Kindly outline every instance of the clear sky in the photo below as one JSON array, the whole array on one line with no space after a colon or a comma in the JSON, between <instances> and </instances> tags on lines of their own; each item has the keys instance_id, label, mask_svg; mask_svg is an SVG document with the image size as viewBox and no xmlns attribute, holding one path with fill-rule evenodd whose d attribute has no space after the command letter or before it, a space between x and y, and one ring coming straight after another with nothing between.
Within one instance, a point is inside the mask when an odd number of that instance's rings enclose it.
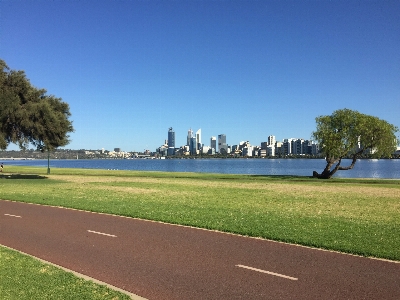
<instances>
[{"instance_id":1,"label":"clear sky","mask_svg":"<svg viewBox=\"0 0 400 300\"><path fill-rule=\"evenodd\" d=\"M241 141L248 141L253 145L260 145L270 135L275 135L278 141L288 138L310 138L315 126L315 116L331 114L336 109L349 108L384 119L400 128L400 0L356 1L290 1L180 0L144 1L132 0L34 0L0 0L0 56L13 70L24 70L33 85L43 89L69 103L75 132L71 136L72 142L65 148L74 149L112 149L118 147L125 151L154 150L165 142L169 127L174 127L177 147L186 144L187 131L202 129L202 143L209 145L210 137L226 133L228 145L237 144Z\"/></svg>"}]
</instances>

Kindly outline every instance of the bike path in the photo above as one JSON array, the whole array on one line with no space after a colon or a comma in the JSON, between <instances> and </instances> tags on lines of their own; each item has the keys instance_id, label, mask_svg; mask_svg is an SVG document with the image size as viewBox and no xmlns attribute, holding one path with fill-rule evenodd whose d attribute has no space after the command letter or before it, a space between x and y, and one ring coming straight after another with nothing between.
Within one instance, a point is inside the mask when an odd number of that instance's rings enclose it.
<instances>
[{"instance_id":1,"label":"bike path","mask_svg":"<svg viewBox=\"0 0 400 300\"><path fill-rule=\"evenodd\" d=\"M148 299L400 299L400 263L361 257L271 241L218 232L143 220L62 208L7 201L0 201L0 244L23 252L63 267L96 279Z\"/></svg>"}]
</instances>

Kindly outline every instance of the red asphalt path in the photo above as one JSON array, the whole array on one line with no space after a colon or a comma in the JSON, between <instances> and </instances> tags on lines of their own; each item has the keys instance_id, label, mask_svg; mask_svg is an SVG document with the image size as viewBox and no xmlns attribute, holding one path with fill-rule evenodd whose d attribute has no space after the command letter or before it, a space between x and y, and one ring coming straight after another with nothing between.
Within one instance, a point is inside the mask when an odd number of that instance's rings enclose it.
<instances>
[{"instance_id":1,"label":"red asphalt path","mask_svg":"<svg viewBox=\"0 0 400 300\"><path fill-rule=\"evenodd\" d=\"M396 299L400 299L400 263L366 258L276 242L181 226L61 208L6 201L0 201L0 244L29 254L44 260L107 283L148 299Z\"/></svg>"}]
</instances>

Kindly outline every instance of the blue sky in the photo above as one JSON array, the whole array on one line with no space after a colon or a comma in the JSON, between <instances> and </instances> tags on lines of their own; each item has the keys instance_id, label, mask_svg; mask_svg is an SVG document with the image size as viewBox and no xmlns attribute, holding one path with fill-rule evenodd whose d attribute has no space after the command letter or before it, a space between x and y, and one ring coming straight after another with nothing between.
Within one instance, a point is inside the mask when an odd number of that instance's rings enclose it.
<instances>
[{"instance_id":1,"label":"blue sky","mask_svg":"<svg viewBox=\"0 0 400 300\"><path fill-rule=\"evenodd\" d=\"M209 145L210 137L225 133L229 146L245 140L258 146L270 135L275 135L278 141L287 138L310 138L315 126L315 116L331 114L336 109L349 108L384 119L400 128L400 1L277 1L205 1L177 1L95 0L45 1L1 0L0 5L0 56L12 69L25 71L32 84L47 91L69 103L75 132L71 136L72 142L65 148L74 149L111 149L118 147L125 151L155 150L167 139L168 127L174 127L177 147L185 144L188 129L195 131L202 128L202 143Z\"/></svg>"}]
</instances>

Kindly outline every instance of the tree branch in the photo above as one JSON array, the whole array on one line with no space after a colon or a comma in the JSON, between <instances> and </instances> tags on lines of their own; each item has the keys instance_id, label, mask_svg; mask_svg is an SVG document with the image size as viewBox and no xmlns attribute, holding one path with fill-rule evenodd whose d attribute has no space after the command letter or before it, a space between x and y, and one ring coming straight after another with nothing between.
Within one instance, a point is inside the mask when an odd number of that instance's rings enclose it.
<instances>
[{"instance_id":1,"label":"tree branch","mask_svg":"<svg viewBox=\"0 0 400 300\"><path fill-rule=\"evenodd\" d=\"M354 165L355 165L356 161L360 155L364 152L364 147L363 149L353 155L352 162L350 166L344 167L341 166L337 169L340 170L348 170L353 169Z\"/></svg>"}]
</instances>

